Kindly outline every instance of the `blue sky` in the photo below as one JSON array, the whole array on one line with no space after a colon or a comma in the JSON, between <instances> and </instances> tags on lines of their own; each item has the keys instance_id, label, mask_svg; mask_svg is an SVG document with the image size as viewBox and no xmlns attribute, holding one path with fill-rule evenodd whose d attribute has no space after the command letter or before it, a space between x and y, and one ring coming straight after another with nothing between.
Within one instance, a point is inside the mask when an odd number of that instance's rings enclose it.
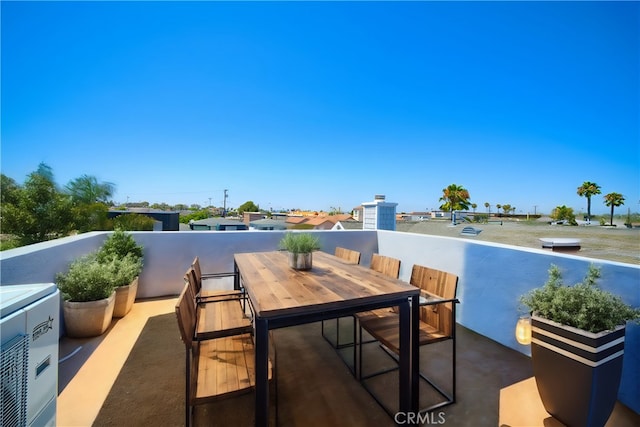
<instances>
[{"instance_id":1,"label":"blue sky","mask_svg":"<svg viewBox=\"0 0 640 427\"><path fill-rule=\"evenodd\" d=\"M635 2L155 2L2 2L1 172L21 183L42 161L52 167L59 185L85 174L116 184L115 202L136 201L222 205L224 188L229 190L228 206L236 207L250 199L264 208L328 210L334 206L346 211L383 193L404 212L438 208L442 189L453 183L466 187L482 212L485 202L514 205L518 212L547 212L563 203L579 212L586 210L586 200L575 193L584 180L598 183L603 192L592 200L592 213L608 213L601 196L612 191L624 194L627 202L616 212L638 211L640 198L640 6Z\"/></svg>"}]
</instances>

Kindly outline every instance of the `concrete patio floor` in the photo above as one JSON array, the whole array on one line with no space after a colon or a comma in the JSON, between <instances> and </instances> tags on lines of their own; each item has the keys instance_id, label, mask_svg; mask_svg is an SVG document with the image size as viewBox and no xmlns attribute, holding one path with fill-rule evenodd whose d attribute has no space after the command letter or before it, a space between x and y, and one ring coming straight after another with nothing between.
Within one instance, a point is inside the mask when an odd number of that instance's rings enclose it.
<instances>
[{"instance_id":1,"label":"concrete patio floor","mask_svg":"<svg viewBox=\"0 0 640 427\"><path fill-rule=\"evenodd\" d=\"M278 354L278 382L277 386L278 424L282 426L317 426L395 425L394 421L356 380L336 350L322 336L319 322L275 331L274 337ZM457 403L435 410L432 422L452 426L536 426L557 427L562 425L544 411L537 392L529 358L458 325L457 368ZM59 389L57 416L57 426L88 426L93 424L112 386L149 317L174 312L176 298L164 298L137 302L127 316L112 323L107 333L97 338L80 340L63 337L60 342ZM252 425L253 394L198 407L195 413L195 425ZM421 351L421 370L447 387L450 372L448 359L451 349L449 342L424 347ZM370 385L392 412L397 398L396 378L393 372L376 378ZM640 416L618 403L607 427L622 427L640 425ZM376 343L366 347L364 358L367 369L393 363ZM437 397L421 385L421 404L431 404ZM341 349L342 356L350 357L351 349ZM227 411L230 415L233 424L224 421ZM175 407L175 411L183 412L183 408ZM184 388L176 387L182 394Z\"/></svg>"}]
</instances>

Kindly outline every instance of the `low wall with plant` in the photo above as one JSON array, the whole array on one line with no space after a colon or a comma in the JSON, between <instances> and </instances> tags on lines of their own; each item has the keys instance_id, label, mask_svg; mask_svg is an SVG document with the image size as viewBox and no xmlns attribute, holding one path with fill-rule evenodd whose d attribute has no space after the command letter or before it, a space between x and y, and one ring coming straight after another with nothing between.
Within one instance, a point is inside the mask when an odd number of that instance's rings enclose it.
<instances>
[{"instance_id":1,"label":"low wall with plant","mask_svg":"<svg viewBox=\"0 0 640 427\"><path fill-rule=\"evenodd\" d=\"M515 337L515 325L524 308L519 305L519 297L532 289L542 286L548 280L548 271L552 263L560 268L565 284L572 284L582 281L592 263L601 269L601 277L598 282L601 288L620 296L625 303L640 308L640 266L564 254L541 249L534 249L465 239L418 234L378 231L379 252L402 260L400 276L401 280L409 280L413 264L419 264L455 273L459 276L457 320L462 325L517 351L530 355L530 347L519 344ZM640 324L627 323L623 373L618 399L640 414Z\"/></svg>"},{"instance_id":2,"label":"low wall with plant","mask_svg":"<svg viewBox=\"0 0 640 427\"><path fill-rule=\"evenodd\" d=\"M132 233L138 242L144 246L144 254L145 264L139 281L138 296L142 298L178 294L184 285L183 276L191 264L195 256L199 257L203 272L233 272L233 253L278 250L279 243L285 232L281 231L189 231L191 232ZM376 231L356 231L305 231L318 236L322 252L334 253L336 246L344 246L370 254L377 250Z\"/></svg>"},{"instance_id":3,"label":"low wall with plant","mask_svg":"<svg viewBox=\"0 0 640 427\"><path fill-rule=\"evenodd\" d=\"M139 279L138 298L148 298L177 295L183 287L183 277L195 256L199 256L203 272L216 272L233 271L233 254L239 252L265 251L278 250L278 245L285 231L190 231L188 232L130 232L138 243L143 246L144 265ZM55 282L55 274L67 271L71 262L82 256L99 249L111 232L93 232L0 252L0 285ZM373 253L377 251L377 236L374 230L350 230L348 231L305 231L318 236L320 242L321 250L333 254L337 245L363 252L362 259L368 261Z\"/></svg>"}]
</instances>

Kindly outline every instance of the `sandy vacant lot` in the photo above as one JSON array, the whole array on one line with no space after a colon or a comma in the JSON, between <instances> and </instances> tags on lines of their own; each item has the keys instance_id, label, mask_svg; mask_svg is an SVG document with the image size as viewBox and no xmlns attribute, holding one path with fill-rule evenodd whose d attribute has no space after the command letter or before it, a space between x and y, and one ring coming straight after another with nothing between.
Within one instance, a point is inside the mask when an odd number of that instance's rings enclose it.
<instances>
[{"instance_id":1,"label":"sandy vacant lot","mask_svg":"<svg viewBox=\"0 0 640 427\"><path fill-rule=\"evenodd\" d=\"M397 223L397 231L455 237L494 242L541 249L540 238L576 238L581 240L581 250L573 253L582 256L635 264L640 264L640 229L628 229L621 223L614 227L603 227L598 225L584 226L574 226L552 225L542 219L538 221L504 221L502 226L498 223L478 224L463 223L452 227L449 221L439 220L432 220L415 223ZM460 232L466 225L483 230L476 236L461 236Z\"/></svg>"}]
</instances>

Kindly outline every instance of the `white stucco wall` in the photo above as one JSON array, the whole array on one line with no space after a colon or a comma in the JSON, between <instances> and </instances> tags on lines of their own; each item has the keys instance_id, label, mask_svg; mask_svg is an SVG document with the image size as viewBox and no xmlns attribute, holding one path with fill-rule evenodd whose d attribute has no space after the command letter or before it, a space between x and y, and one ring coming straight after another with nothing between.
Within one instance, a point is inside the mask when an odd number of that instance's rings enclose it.
<instances>
[{"instance_id":1,"label":"white stucco wall","mask_svg":"<svg viewBox=\"0 0 640 427\"><path fill-rule=\"evenodd\" d=\"M92 232L26 246L0 252L0 285L55 282L55 274L67 270L70 263L76 258L96 250L102 245L108 234L104 232Z\"/></svg>"},{"instance_id":2,"label":"white stucco wall","mask_svg":"<svg viewBox=\"0 0 640 427\"><path fill-rule=\"evenodd\" d=\"M147 298L171 295L177 295L183 287L183 276L196 255L200 257L203 271L233 271L233 253L244 252L276 250L284 231L187 231L183 232L131 232L136 241L144 247L144 266L139 281L138 298ZM108 232L94 232L0 252L0 281L1 285L54 282L56 273L66 271L70 262L77 257L98 249L109 234ZM315 234L320 238L321 250L333 254L337 245L361 251L363 260L369 260L373 252L377 251L376 231L372 230L318 231L304 231Z\"/></svg>"}]
</instances>

